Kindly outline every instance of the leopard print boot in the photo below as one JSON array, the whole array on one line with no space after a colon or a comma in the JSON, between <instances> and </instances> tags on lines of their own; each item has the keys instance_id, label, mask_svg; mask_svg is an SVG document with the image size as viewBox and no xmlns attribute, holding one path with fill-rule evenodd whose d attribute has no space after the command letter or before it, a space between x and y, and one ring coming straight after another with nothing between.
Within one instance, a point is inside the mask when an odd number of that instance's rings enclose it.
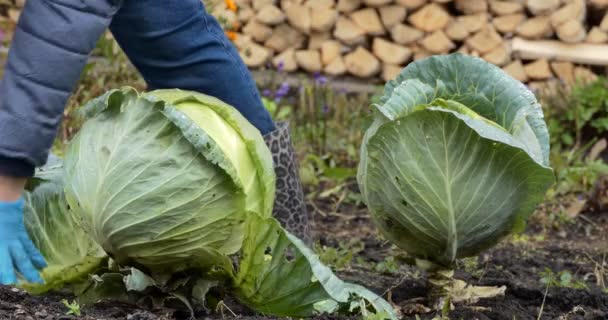
<instances>
[{"instance_id":1,"label":"leopard print boot","mask_svg":"<svg viewBox=\"0 0 608 320\"><path fill-rule=\"evenodd\" d=\"M304 195L298 171L299 167L293 146L291 140L289 126L288 122L276 122L276 130L264 136L265 141L271 151L273 159L276 176L276 196L273 211L273 215L281 224L285 229L300 239L309 246L312 246L311 222L312 218L307 209L304 199Z\"/></svg>"}]
</instances>

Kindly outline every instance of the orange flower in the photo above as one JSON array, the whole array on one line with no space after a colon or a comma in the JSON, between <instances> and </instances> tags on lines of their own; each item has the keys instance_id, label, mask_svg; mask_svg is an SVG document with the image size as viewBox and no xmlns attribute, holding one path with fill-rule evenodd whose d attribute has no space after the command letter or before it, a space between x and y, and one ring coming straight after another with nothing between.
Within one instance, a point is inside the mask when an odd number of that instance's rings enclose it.
<instances>
[{"instance_id":1,"label":"orange flower","mask_svg":"<svg viewBox=\"0 0 608 320\"><path fill-rule=\"evenodd\" d=\"M234 12L238 11L237 10L237 6L234 0L224 0L226 7L230 10Z\"/></svg>"},{"instance_id":2,"label":"orange flower","mask_svg":"<svg viewBox=\"0 0 608 320\"><path fill-rule=\"evenodd\" d=\"M225 31L226 35L231 41L235 41L237 39L237 35L236 32L230 31Z\"/></svg>"}]
</instances>

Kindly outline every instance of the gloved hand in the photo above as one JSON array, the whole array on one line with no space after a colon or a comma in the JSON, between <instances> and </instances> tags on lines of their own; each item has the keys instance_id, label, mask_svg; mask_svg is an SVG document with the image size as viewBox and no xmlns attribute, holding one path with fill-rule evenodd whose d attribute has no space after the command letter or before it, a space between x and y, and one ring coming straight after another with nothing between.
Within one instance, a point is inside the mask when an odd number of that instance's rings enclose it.
<instances>
[{"instance_id":1,"label":"gloved hand","mask_svg":"<svg viewBox=\"0 0 608 320\"><path fill-rule=\"evenodd\" d=\"M18 271L27 281L41 283L43 282L37 270L47 267L45 260L31 240L25 229L23 213L24 201L22 197L18 200L13 202L0 202L0 284L7 285L11 285L17 282L16 271Z\"/></svg>"}]
</instances>

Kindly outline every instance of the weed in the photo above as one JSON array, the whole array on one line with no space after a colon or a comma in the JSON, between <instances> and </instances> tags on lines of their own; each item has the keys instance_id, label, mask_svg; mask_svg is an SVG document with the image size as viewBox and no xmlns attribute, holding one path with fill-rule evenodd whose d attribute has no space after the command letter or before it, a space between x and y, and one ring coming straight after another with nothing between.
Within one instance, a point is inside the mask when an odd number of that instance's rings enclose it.
<instances>
[{"instance_id":1,"label":"weed","mask_svg":"<svg viewBox=\"0 0 608 320\"><path fill-rule=\"evenodd\" d=\"M81 314L81 306L75 301L74 301L70 303L65 299L64 298L61 302L70 310L65 314L68 315L73 314L77 316L80 316Z\"/></svg>"},{"instance_id":2,"label":"weed","mask_svg":"<svg viewBox=\"0 0 608 320\"><path fill-rule=\"evenodd\" d=\"M350 269L354 256L358 253L364 250L364 245L362 241L357 240L347 244L341 241L338 248L333 247L323 246L317 242L315 245L315 251L318 255L320 260L327 265L331 265L335 270L339 270Z\"/></svg>"},{"instance_id":3,"label":"weed","mask_svg":"<svg viewBox=\"0 0 608 320\"><path fill-rule=\"evenodd\" d=\"M558 287L578 289L587 289L587 285L583 281L575 280L571 272L564 270L556 273L549 268L545 268L545 270L540 273L540 282L549 287Z\"/></svg>"}]
</instances>

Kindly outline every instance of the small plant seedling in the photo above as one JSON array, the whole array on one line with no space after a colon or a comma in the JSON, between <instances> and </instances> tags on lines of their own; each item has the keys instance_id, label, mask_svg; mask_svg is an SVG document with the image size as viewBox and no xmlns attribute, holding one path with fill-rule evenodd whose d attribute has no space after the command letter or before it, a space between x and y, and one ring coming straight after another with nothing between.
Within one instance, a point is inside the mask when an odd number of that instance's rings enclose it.
<instances>
[{"instance_id":1,"label":"small plant seedling","mask_svg":"<svg viewBox=\"0 0 608 320\"><path fill-rule=\"evenodd\" d=\"M80 316L81 314L81 307L75 300L70 303L65 299L63 299L62 302L69 310L66 314L67 315L73 314L77 316Z\"/></svg>"},{"instance_id":2,"label":"small plant seedling","mask_svg":"<svg viewBox=\"0 0 608 320\"><path fill-rule=\"evenodd\" d=\"M578 289L587 289L587 285L582 281L572 279L574 278L571 272L567 270L561 271L557 273L546 267L545 270L539 273L541 277L540 282L549 287L558 287Z\"/></svg>"}]
</instances>

